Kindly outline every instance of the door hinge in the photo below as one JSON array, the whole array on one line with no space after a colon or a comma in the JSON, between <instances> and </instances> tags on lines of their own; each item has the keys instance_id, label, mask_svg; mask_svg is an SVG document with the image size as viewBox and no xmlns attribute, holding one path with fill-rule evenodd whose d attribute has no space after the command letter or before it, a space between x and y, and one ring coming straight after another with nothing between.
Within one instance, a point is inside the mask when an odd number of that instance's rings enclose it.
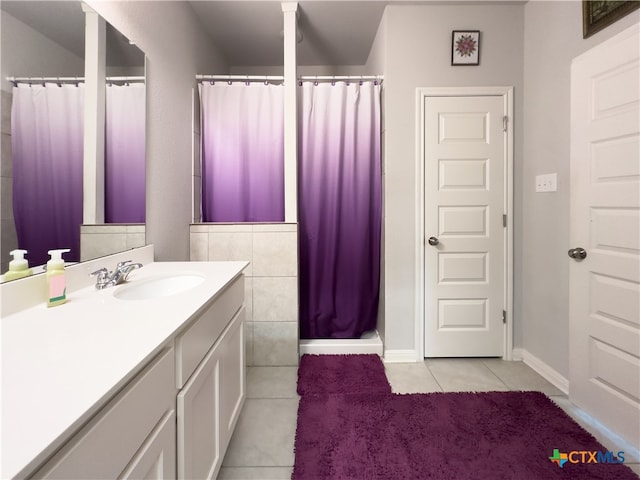
<instances>
[{"instance_id":1,"label":"door hinge","mask_svg":"<svg viewBox=\"0 0 640 480\"><path fill-rule=\"evenodd\" d=\"M503 227L507 227L507 215L505 214L503 214Z\"/></svg>"},{"instance_id":2,"label":"door hinge","mask_svg":"<svg viewBox=\"0 0 640 480\"><path fill-rule=\"evenodd\" d=\"M503 131L506 132L508 128L508 124L509 120L508 116L504 115L506 116L503 116Z\"/></svg>"},{"instance_id":3,"label":"door hinge","mask_svg":"<svg viewBox=\"0 0 640 480\"><path fill-rule=\"evenodd\" d=\"M506 310L503 310L502 315L502 320L505 325L506 323Z\"/></svg>"}]
</instances>

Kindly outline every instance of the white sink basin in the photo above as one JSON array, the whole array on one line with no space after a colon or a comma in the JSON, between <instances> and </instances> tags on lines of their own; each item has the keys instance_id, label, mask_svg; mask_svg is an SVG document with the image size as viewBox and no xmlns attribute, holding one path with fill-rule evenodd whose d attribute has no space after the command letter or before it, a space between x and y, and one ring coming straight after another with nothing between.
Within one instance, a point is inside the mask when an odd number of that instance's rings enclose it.
<instances>
[{"instance_id":1,"label":"white sink basin","mask_svg":"<svg viewBox=\"0 0 640 480\"><path fill-rule=\"evenodd\" d=\"M144 300L165 297L184 292L201 284L206 278L196 274L177 274L168 276L156 277L140 281L122 286L113 293L115 297L122 300Z\"/></svg>"}]
</instances>

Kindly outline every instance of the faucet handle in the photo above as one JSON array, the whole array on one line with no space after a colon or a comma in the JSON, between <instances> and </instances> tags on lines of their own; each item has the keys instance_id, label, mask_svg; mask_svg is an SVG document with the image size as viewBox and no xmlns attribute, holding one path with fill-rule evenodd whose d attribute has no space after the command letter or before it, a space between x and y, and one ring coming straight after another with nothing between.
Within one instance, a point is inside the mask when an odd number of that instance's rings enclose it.
<instances>
[{"instance_id":1,"label":"faucet handle","mask_svg":"<svg viewBox=\"0 0 640 480\"><path fill-rule=\"evenodd\" d=\"M97 285L102 283L108 278L109 272L106 267L103 267L98 270L91 273L90 276L93 277L97 277Z\"/></svg>"},{"instance_id":2,"label":"faucet handle","mask_svg":"<svg viewBox=\"0 0 640 480\"><path fill-rule=\"evenodd\" d=\"M91 273L89 276L96 276L100 278L100 277L108 275L108 271L107 268L103 267L98 270Z\"/></svg>"},{"instance_id":3,"label":"faucet handle","mask_svg":"<svg viewBox=\"0 0 640 480\"><path fill-rule=\"evenodd\" d=\"M133 262L131 261L133 260L127 260L125 261L119 262L117 265L116 270L119 270L124 267Z\"/></svg>"}]
</instances>

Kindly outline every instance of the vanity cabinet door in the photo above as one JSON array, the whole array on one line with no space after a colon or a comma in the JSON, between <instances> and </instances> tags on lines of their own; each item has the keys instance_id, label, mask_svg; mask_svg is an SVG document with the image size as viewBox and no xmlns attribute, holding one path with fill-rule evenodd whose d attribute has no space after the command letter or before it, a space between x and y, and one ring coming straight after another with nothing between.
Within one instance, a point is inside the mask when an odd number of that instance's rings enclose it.
<instances>
[{"instance_id":1,"label":"vanity cabinet door","mask_svg":"<svg viewBox=\"0 0 640 480\"><path fill-rule=\"evenodd\" d=\"M160 480L173 479L176 475L176 448L175 444L176 426L176 417L175 410L170 410L161 420L132 460L125 470L118 478L124 480L133 479Z\"/></svg>"},{"instance_id":2,"label":"vanity cabinet door","mask_svg":"<svg viewBox=\"0 0 640 480\"><path fill-rule=\"evenodd\" d=\"M178 479L208 479L215 478L219 469L221 461L219 427L220 355L216 344L207 354L177 397L178 429L177 441Z\"/></svg>"},{"instance_id":3,"label":"vanity cabinet door","mask_svg":"<svg viewBox=\"0 0 640 480\"><path fill-rule=\"evenodd\" d=\"M209 479L216 478L244 401L246 384L245 373L244 338L244 308L241 308L229 324L217 342L210 350L178 395L177 402L178 422L178 479Z\"/></svg>"},{"instance_id":4,"label":"vanity cabinet door","mask_svg":"<svg viewBox=\"0 0 640 480\"><path fill-rule=\"evenodd\" d=\"M229 329L225 332L223 340L220 345L220 360L221 364L220 375L221 388L220 393L220 422L222 450L224 454L231 438L246 396L246 363L245 359L244 320L245 311L243 307L231 323Z\"/></svg>"}]
</instances>

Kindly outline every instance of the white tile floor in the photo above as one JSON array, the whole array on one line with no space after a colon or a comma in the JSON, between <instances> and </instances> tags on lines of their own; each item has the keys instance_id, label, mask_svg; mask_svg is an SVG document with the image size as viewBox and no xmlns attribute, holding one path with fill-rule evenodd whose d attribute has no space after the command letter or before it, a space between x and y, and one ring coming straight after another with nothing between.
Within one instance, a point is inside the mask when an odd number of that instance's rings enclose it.
<instances>
[{"instance_id":1,"label":"white tile floor","mask_svg":"<svg viewBox=\"0 0 640 480\"><path fill-rule=\"evenodd\" d=\"M220 472L218 479L251 480L271 480L290 479L294 460L293 449L297 416L298 396L296 392L297 367L249 367L247 378L247 398ZM484 391L537 390L545 393L587 430L592 433L609 451L625 451L625 461L640 477L640 453L573 405L564 394L527 366L521 362L506 362L499 359L429 359L422 363L402 364L386 364L385 369L394 393L419 393L461 391Z\"/></svg>"}]
</instances>

